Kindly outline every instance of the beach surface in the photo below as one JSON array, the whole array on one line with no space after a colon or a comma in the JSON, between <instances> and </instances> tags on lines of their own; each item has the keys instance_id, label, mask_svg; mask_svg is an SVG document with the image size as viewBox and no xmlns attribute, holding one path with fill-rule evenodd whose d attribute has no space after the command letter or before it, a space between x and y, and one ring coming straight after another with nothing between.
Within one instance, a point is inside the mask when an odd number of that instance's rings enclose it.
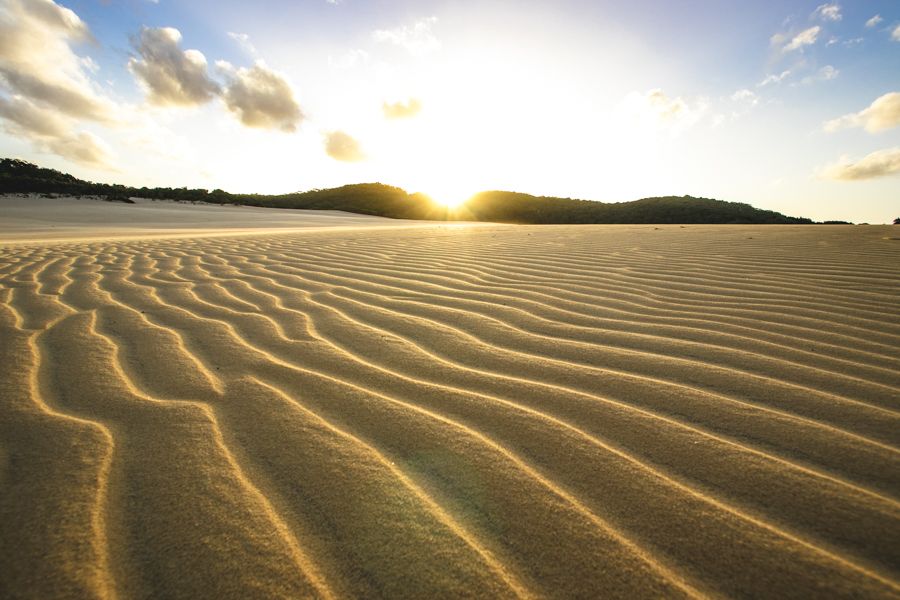
<instances>
[{"instance_id":1,"label":"beach surface","mask_svg":"<svg viewBox=\"0 0 900 600\"><path fill-rule=\"evenodd\" d=\"M0 207L0 598L722 598L900 598L900 228L888 226L526 226L420 223L322 211L292 211L140 201L134 205L85 200L4 197Z\"/></svg>"}]
</instances>

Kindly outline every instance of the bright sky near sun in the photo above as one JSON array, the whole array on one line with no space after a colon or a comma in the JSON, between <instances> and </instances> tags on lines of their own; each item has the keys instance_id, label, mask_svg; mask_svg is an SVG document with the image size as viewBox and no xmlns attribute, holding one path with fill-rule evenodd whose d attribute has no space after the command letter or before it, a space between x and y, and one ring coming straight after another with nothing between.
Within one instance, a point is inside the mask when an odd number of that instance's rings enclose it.
<instances>
[{"instance_id":1,"label":"bright sky near sun","mask_svg":"<svg viewBox=\"0 0 900 600\"><path fill-rule=\"evenodd\" d=\"M0 156L18 157L92 180L134 185L215 188L236 192L280 193L377 180L453 203L479 190L498 189L608 201L686 194L743 202L797 216L885 223L900 215L900 2L894 0L799 1L697 0L545 0L296 0L292 1L176 0L0 0Z\"/></svg>"}]
</instances>

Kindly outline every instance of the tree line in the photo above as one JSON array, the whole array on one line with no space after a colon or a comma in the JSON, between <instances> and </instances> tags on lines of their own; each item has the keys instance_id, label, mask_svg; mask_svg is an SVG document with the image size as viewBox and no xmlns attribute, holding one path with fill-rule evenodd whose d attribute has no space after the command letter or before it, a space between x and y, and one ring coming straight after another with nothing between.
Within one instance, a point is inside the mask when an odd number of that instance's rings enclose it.
<instances>
[{"instance_id":1,"label":"tree line","mask_svg":"<svg viewBox=\"0 0 900 600\"><path fill-rule=\"evenodd\" d=\"M688 196L656 197L621 203L607 203L585 200L531 195L517 192L489 191L476 194L460 207L453 210L438 204L423 193L410 194L400 188L377 183L358 184L279 195L235 194L220 190L154 187L134 187L85 181L52 169L43 168L23 160L0 158L0 193L39 193L75 196L99 196L114 200L125 200L132 197L140 198L298 209L337 210L400 219L441 220L463 220L531 224L812 224L810 219L787 216L774 211L758 209L748 204Z\"/></svg>"}]
</instances>

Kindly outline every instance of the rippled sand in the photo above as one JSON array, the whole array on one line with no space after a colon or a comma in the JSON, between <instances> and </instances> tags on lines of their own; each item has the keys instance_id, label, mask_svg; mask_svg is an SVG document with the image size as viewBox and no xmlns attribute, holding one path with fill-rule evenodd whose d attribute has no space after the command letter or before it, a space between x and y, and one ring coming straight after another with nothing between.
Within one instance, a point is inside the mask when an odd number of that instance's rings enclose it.
<instances>
[{"instance_id":1,"label":"rippled sand","mask_svg":"<svg viewBox=\"0 0 900 600\"><path fill-rule=\"evenodd\" d=\"M899 597L900 589L900 234L892 227L730 226L405 226L382 220L334 228L225 236L0 244L0 597L385 597Z\"/></svg>"}]
</instances>

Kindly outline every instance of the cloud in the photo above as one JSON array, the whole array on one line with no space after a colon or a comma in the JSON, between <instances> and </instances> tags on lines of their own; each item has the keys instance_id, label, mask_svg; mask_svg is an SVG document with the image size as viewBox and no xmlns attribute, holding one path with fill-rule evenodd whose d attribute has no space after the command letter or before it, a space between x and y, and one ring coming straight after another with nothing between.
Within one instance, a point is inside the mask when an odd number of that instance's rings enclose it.
<instances>
[{"instance_id":1,"label":"cloud","mask_svg":"<svg viewBox=\"0 0 900 600\"><path fill-rule=\"evenodd\" d=\"M348 134L341 131L332 131L325 134L325 148L328 155L336 160L344 162L358 162L364 160L365 156L358 141Z\"/></svg>"},{"instance_id":2,"label":"cloud","mask_svg":"<svg viewBox=\"0 0 900 600\"><path fill-rule=\"evenodd\" d=\"M840 71L831 65L826 65L820 69L814 74L803 78L800 83L807 85L821 81L828 81L836 79L839 75Z\"/></svg>"},{"instance_id":3,"label":"cloud","mask_svg":"<svg viewBox=\"0 0 900 600\"><path fill-rule=\"evenodd\" d=\"M96 92L88 74L90 62L74 53L71 46L94 40L88 29L75 13L48 0L3 0L0 4L0 87L15 95L19 95L43 106L50 107L73 117L112 123L116 118L116 106Z\"/></svg>"},{"instance_id":4,"label":"cloud","mask_svg":"<svg viewBox=\"0 0 900 600\"><path fill-rule=\"evenodd\" d=\"M0 97L0 116L8 121L7 126L12 127L29 136L44 137L58 137L66 135L70 126L68 120L53 112L38 107L28 100L20 96L15 96L9 99Z\"/></svg>"},{"instance_id":5,"label":"cloud","mask_svg":"<svg viewBox=\"0 0 900 600\"><path fill-rule=\"evenodd\" d=\"M237 42L246 53L252 56L258 56L257 50L253 44L250 41L249 35L245 33L228 32L227 35L233 40Z\"/></svg>"},{"instance_id":6,"label":"cloud","mask_svg":"<svg viewBox=\"0 0 900 600\"><path fill-rule=\"evenodd\" d=\"M51 152L78 163L88 166L106 169L112 169L111 160L111 154L106 144L96 136L89 132L82 131L68 136L50 139L47 142L47 149Z\"/></svg>"},{"instance_id":7,"label":"cloud","mask_svg":"<svg viewBox=\"0 0 900 600\"><path fill-rule=\"evenodd\" d=\"M788 52L801 49L805 46L814 44L817 40L819 34L821 30L821 26L814 26L803 31L794 36L789 43L782 47L783 52Z\"/></svg>"},{"instance_id":8,"label":"cloud","mask_svg":"<svg viewBox=\"0 0 900 600\"><path fill-rule=\"evenodd\" d=\"M266 67L264 63L260 62L250 68L241 68L233 72L232 79L226 87L222 96L227 108L234 113L245 126L268 129L277 129L287 132L295 132L304 116L290 86L282 76Z\"/></svg>"},{"instance_id":9,"label":"cloud","mask_svg":"<svg viewBox=\"0 0 900 600\"><path fill-rule=\"evenodd\" d=\"M854 181L870 179L894 175L900 175L900 147L895 147L874 152L856 161L849 160L845 158L833 165L826 167L820 172L820 176L829 179L845 181Z\"/></svg>"},{"instance_id":10,"label":"cloud","mask_svg":"<svg viewBox=\"0 0 900 600\"><path fill-rule=\"evenodd\" d=\"M93 167L110 168L111 162L111 153L104 142L89 132L73 132L71 120L51 110L39 107L27 99L20 96L14 96L9 99L0 97L0 116L4 130L13 135L29 140L40 150L53 153L78 163Z\"/></svg>"},{"instance_id":11,"label":"cloud","mask_svg":"<svg viewBox=\"0 0 900 600\"><path fill-rule=\"evenodd\" d=\"M755 105L759 103L759 96L750 90L748 89L740 89L732 94L731 99L736 102L746 103L750 105Z\"/></svg>"},{"instance_id":12,"label":"cloud","mask_svg":"<svg viewBox=\"0 0 900 600\"><path fill-rule=\"evenodd\" d=\"M894 41L900 41L900 25L897 25L893 30L891 36Z\"/></svg>"},{"instance_id":13,"label":"cloud","mask_svg":"<svg viewBox=\"0 0 900 600\"><path fill-rule=\"evenodd\" d=\"M857 113L852 113L829 121L824 124L824 130L828 132L834 132L845 128L862 127L869 132L874 133L900 126L900 92L892 92L883 95L876 99L869 107Z\"/></svg>"},{"instance_id":14,"label":"cloud","mask_svg":"<svg viewBox=\"0 0 900 600\"><path fill-rule=\"evenodd\" d=\"M17 11L23 9L29 13L30 17L57 31L64 32L71 40L82 41L92 40L92 37L87 27L72 10L58 5L50 0L18 0L10 3Z\"/></svg>"},{"instance_id":15,"label":"cloud","mask_svg":"<svg viewBox=\"0 0 900 600\"><path fill-rule=\"evenodd\" d=\"M644 93L632 92L624 98L623 105L626 114L638 125L651 125L656 128L668 131L673 134L679 133L691 127L701 119L708 108L708 103L701 99L696 101L692 104L680 97L669 97L660 89L654 89Z\"/></svg>"},{"instance_id":16,"label":"cloud","mask_svg":"<svg viewBox=\"0 0 900 600\"><path fill-rule=\"evenodd\" d=\"M842 19L842 15L840 11L840 6L836 3L830 3L818 6L811 16L814 18L818 18L824 21L839 21Z\"/></svg>"},{"instance_id":17,"label":"cloud","mask_svg":"<svg viewBox=\"0 0 900 600\"><path fill-rule=\"evenodd\" d=\"M165 106L199 106L220 97L228 109L247 127L295 132L304 116L291 88L283 76L270 69L261 60L249 68L236 68L226 61L216 61L216 68L227 80L223 87L211 78L204 55L196 50L180 50L181 34L174 28L145 28L132 41L140 57L129 60L129 67L147 91L152 103ZM228 33L249 51L255 52L246 34Z\"/></svg>"},{"instance_id":18,"label":"cloud","mask_svg":"<svg viewBox=\"0 0 900 600\"><path fill-rule=\"evenodd\" d=\"M877 14L865 22L865 27L870 28L874 28L883 21L882 17Z\"/></svg>"},{"instance_id":19,"label":"cloud","mask_svg":"<svg viewBox=\"0 0 900 600\"><path fill-rule=\"evenodd\" d=\"M72 48L78 44L93 43L94 39L85 23L72 11L49 0L1 0L0 5L0 127L10 135L29 141L40 151L57 154L65 158L88 166L109 168L112 155L107 145L91 133L75 130L77 120L83 119L108 124L118 123L122 117L120 107L98 93L89 75L98 69L90 57L77 55Z\"/></svg>"},{"instance_id":20,"label":"cloud","mask_svg":"<svg viewBox=\"0 0 900 600\"><path fill-rule=\"evenodd\" d=\"M400 101L393 103L383 103L382 109L385 117L388 119L397 119L410 118L418 114L421 110L422 106L420 101L414 98L410 98L407 102Z\"/></svg>"},{"instance_id":21,"label":"cloud","mask_svg":"<svg viewBox=\"0 0 900 600\"><path fill-rule=\"evenodd\" d=\"M164 106L196 106L207 102L220 93L219 86L208 76L206 59L202 53L196 50L182 51L179 46L182 34L176 29L167 27L161 28L150 28L144 27L132 43L141 58L131 58L127 66L147 91L151 103Z\"/></svg>"},{"instance_id":22,"label":"cloud","mask_svg":"<svg viewBox=\"0 0 900 600\"><path fill-rule=\"evenodd\" d=\"M792 74L791 70L785 70L778 74L771 74L769 75L757 84L757 87L763 87L771 84L775 84L779 83L786 78Z\"/></svg>"},{"instance_id":23,"label":"cloud","mask_svg":"<svg viewBox=\"0 0 900 600\"><path fill-rule=\"evenodd\" d=\"M390 30L377 30L373 32L373 39L378 42L386 42L402 47L412 54L419 56L438 50L441 46L440 42L432 31L432 26L439 20L433 16L416 21L411 27L406 25Z\"/></svg>"},{"instance_id":24,"label":"cloud","mask_svg":"<svg viewBox=\"0 0 900 600\"><path fill-rule=\"evenodd\" d=\"M328 59L328 63L330 67L341 70L351 69L358 64L364 64L368 63L370 58L368 53L361 49L351 49L344 53L342 56L335 58L329 55Z\"/></svg>"}]
</instances>

